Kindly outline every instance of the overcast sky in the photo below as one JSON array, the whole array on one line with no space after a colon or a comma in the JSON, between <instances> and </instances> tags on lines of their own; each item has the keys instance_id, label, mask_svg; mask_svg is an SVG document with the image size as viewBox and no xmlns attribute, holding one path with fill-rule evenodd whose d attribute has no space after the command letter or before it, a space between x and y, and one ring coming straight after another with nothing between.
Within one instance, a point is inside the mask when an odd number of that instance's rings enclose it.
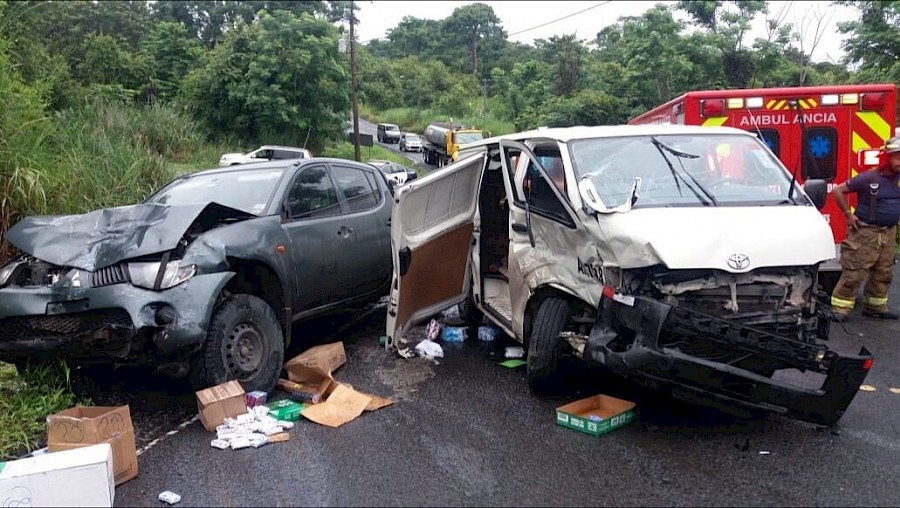
<instances>
[{"instance_id":1,"label":"overcast sky","mask_svg":"<svg viewBox=\"0 0 900 508\"><path fill-rule=\"evenodd\" d=\"M592 40L600 29L614 23L622 16L638 16L657 3L672 4L677 2L625 1L526 1L506 0L481 2L492 7L511 40L531 44L535 38L546 39L554 35L576 34L581 39ZM358 40L364 42L385 37L387 31L397 25L404 16L431 19L443 19L451 15L454 9L472 1L404 1L362 0L357 2L360 8L358 12ZM831 1L770 1L769 6L770 16L774 17L782 7L786 9L786 21L801 26L805 14L808 26L804 51L809 52L816 19L821 15L826 27L822 38L812 55L814 61L838 61L843 54L840 48L842 37L837 31L837 22L857 19L855 8L830 6ZM755 30L745 44L752 44L753 37L764 36L764 21L760 15L755 24Z\"/></svg>"}]
</instances>

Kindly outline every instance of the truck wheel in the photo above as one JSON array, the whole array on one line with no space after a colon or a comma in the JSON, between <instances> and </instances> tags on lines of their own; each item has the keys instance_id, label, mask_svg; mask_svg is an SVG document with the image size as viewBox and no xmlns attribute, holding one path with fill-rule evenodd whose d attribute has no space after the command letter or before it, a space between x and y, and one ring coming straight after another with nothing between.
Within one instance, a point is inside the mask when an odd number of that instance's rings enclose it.
<instances>
[{"instance_id":1,"label":"truck wheel","mask_svg":"<svg viewBox=\"0 0 900 508\"><path fill-rule=\"evenodd\" d=\"M220 304L213 313L204 345L194 369L192 381L197 390L231 380L238 380L247 392L257 390L270 391L281 372L284 358L284 340L280 323L271 307L264 300L252 295L238 294Z\"/></svg>"},{"instance_id":2,"label":"truck wheel","mask_svg":"<svg viewBox=\"0 0 900 508\"><path fill-rule=\"evenodd\" d=\"M531 335L529 341L526 371L529 385L533 393L541 395L550 394L557 391L562 383L562 373L559 368L564 346L563 341L559 336L568 319L570 308L569 302L558 298L549 297L543 300L533 318Z\"/></svg>"}]
</instances>

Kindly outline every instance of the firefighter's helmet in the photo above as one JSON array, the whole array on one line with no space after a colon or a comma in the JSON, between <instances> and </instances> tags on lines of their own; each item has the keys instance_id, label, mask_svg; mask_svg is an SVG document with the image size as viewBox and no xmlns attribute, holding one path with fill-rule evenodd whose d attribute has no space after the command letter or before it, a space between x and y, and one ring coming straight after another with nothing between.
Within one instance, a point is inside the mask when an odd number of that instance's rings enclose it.
<instances>
[{"instance_id":1,"label":"firefighter's helmet","mask_svg":"<svg viewBox=\"0 0 900 508\"><path fill-rule=\"evenodd\" d=\"M900 152L900 136L896 136L886 140L883 150L885 154L891 154L895 153Z\"/></svg>"}]
</instances>

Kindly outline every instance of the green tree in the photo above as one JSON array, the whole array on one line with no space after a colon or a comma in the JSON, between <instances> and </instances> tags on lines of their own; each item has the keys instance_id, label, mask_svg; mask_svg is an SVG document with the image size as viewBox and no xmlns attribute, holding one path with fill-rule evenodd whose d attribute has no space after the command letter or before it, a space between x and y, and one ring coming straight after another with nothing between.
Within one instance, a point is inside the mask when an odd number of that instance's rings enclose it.
<instances>
[{"instance_id":1,"label":"green tree","mask_svg":"<svg viewBox=\"0 0 900 508\"><path fill-rule=\"evenodd\" d=\"M554 36L547 40L538 39L535 43L536 47L543 52L543 58L546 63L554 68L555 73L554 88L555 93L566 96L572 95L581 88L583 66L588 50L582 41L573 35Z\"/></svg>"},{"instance_id":2,"label":"green tree","mask_svg":"<svg viewBox=\"0 0 900 508\"><path fill-rule=\"evenodd\" d=\"M203 50L198 40L190 37L186 25L179 23L162 21L154 24L146 38L142 42L141 47L149 62L150 74L143 84L145 94L166 97L173 97L178 89L179 83L203 56Z\"/></svg>"},{"instance_id":3,"label":"green tree","mask_svg":"<svg viewBox=\"0 0 900 508\"><path fill-rule=\"evenodd\" d=\"M450 16L444 20L444 28L447 39L452 43L447 51L452 53L457 44L467 49L472 74L478 76L479 50L485 47L491 48L495 53L501 49L506 37L501 22L490 6L480 3L473 3L456 8Z\"/></svg>"},{"instance_id":4,"label":"green tree","mask_svg":"<svg viewBox=\"0 0 900 508\"><path fill-rule=\"evenodd\" d=\"M840 23L838 31L847 36L842 46L845 52L844 62L858 68L857 80L864 82L900 82L900 1L842 1L836 3L855 7L860 12L858 20Z\"/></svg>"},{"instance_id":5,"label":"green tree","mask_svg":"<svg viewBox=\"0 0 900 508\"><path fill-rule=\"evenodd\" d=\"M184 96L213 132L236 136L247 141L304 144L308 138L309 147L318 148L338 133L349 109L349 76L342 57L337 51L338 31L334 25L305 13L299 16L279 9L273 13L261 11L257 22L247 25L240 21L226 33L222 41L212 52L205 65L188 76L184 83Z\"/></svg>"}]
</instances>

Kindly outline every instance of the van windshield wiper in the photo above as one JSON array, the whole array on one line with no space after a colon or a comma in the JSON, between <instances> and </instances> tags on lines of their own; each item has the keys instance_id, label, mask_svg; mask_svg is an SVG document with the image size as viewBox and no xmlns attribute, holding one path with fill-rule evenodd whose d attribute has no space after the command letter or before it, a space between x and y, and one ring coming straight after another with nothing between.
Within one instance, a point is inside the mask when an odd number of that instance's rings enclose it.
<instances>
[{"instance_id":1,"label":"van windshield wiper","mask_svg":"<svg viewBox=\"0 0 900 508\"><path fill-rule=\"evenodd\" d=\"M680 160L681 158L696 159L700 156L679 151L672 148L662 143L654 137L649 138L666 162L675 180L680 193L682 193L678 181L679 177L701 202L705 206L709 206L710 200L714 205L718 204L714 196L697 181L691 173L686 170ZM683 172L687 175L696 187L689 184L675 169L669 158L665 155L665 150L679 158L679 163ZM699 189L708 200L704 199L696 189Z\"/></svg>"}]
</instances>

